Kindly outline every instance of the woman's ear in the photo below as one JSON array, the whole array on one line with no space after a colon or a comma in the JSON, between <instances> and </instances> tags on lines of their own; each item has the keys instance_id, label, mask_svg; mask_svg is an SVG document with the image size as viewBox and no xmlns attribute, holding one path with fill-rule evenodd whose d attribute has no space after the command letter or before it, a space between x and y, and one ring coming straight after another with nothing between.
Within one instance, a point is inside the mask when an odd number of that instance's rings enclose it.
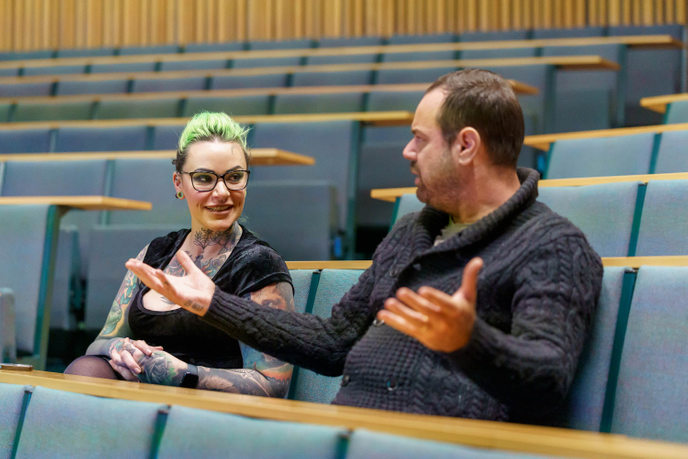
<instances>
[{"instance_id":1,"label":"woman's ear","mask_svg":"<svg viewBox=\"0 0 688 459\"><path fill-rule=\"evenodd\" d=\"M452 152L452 155L460 164L465 166L473 163L480 148L481 144L481 140L480 135L477 130L471 127L465 127L456 136L451 148Z\"/></svg>"},{"instance_id":2,"label":"woman's ear","mask_svg":"<svg viewBox=\"0 0 688 459\"><path fill-rule=\"evenodd\" d=\"M181 184L182 186L181 179L181 174L175 171L173 174L173 181L175 189L178 192L182 191Z\"/></svg>"}]
</instances>

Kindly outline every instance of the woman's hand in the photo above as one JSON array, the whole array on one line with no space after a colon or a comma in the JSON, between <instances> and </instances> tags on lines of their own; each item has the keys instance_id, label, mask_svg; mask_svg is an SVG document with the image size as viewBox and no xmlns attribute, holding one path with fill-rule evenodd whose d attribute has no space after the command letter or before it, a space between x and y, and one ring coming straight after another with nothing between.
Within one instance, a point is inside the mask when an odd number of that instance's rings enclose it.
<instances>
[{"instance_id":1,"label":"woman's hand","mask_svg":"<svg viewBox=\"0 0 688 459\"><path fill-rule=\"evenodd\" d=\"M131 340L128 338L118 338L111 340L108 352L110 359L110 364L114 370L120 374L125 380L137 382L138 379L136 375L140 374L142 370L138 362L142 357L152 355L154 351L162 351L162 346L149 346L144 340Z\"/></svg>"},{"instance_id":2,"label":"woman's hand","mask_svg":"<svg viewBox=\"0 0 688 459\"><path fill-rule=\"evenodd\" d=\"M169 276L159 269L155 269L139 260L130 259L125 266L150 288L162 295L172 302L189 311L200 316L204 315L209 307L215 290L215 285L212 280L197 267L186 253L181 250L177 252L176 258L187 274L183 277Z\"/></svg>"},{"instance_id":3,"label":"woman's hand","mask_svg":"<svg viewBox=\"0 0 688 459\"><path fill-rule=\"evenodd\" d=\"M166 352L157 350L150 355L142 355L138 361L142 372L136 376L140 382L154 384L173 386L180 386L183 378L189 367L188 364Z\"/></svg>"}]
</instances>

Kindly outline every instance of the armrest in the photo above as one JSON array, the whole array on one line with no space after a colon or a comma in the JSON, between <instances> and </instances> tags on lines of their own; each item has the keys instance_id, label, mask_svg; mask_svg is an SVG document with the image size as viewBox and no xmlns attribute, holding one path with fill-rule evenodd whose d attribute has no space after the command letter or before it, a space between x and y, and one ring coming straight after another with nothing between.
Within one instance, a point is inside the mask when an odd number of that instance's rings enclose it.
<instances>
[{"instance_id":1,"label":"armrest","mask_svg":"<svg viewBox=\"0 0 688 459\"><path fill-rule=\"evenodd\" d=\"M12 290L8 288L0 288L0 362L7 363L12 363L16 362L16 349L15 326L15 317L14 294Z\"/></svg>"}]
</instances>

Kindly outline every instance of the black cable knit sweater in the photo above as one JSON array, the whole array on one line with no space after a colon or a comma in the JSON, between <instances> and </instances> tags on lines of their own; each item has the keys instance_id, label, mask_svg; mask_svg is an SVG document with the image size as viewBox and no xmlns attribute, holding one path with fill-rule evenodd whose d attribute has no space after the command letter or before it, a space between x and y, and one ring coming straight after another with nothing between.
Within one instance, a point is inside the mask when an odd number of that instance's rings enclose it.
<instances>
[{"instance_id":1,"label":"black cable knit sweater","mask_svg":"<svg viewBox=\"0 0 688 459\"><path fill-rule=\"evenodd\" d=\"M599 296L603 271L601 261L578 228L536 200L538 173L528 169L518 169L521 188L501 207L435 248L432 243L448 222L448 215L426 206L422 212L406 216L397 224L375 252L372 266L362 274L358 283L333 308L330 319L261 307L250 301L217 290L204 320L257 350L326 375L343 375L342 387L332 403L378 409L503 421L536 417L556 407L570 387ZM374 319L384 301L403 285L414 290L427 284L452 295L461 285L463 268L471 258L479 256L485 261L478 280L477 318L469 344L452 354L436 352Z\"/></svg>"}]
</instances>

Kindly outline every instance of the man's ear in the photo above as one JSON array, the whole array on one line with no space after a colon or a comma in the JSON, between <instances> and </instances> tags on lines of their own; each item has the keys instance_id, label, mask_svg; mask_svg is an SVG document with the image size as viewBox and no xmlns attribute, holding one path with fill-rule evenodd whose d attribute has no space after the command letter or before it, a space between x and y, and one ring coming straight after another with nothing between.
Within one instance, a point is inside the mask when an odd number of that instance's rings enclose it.
<instances>
[{"instance_id":1,"label":"man's ear","mask_svg":"<svg viewBox=\"0 0 688 459\"><path fill-rule=\"evenodd\" d=\"M471 127L465 127L457 133L451 148L452 156L462 165L469 165L474 161L481 145L481 140L480 135L477 130Z\"/></svg>"}]
</instances>

